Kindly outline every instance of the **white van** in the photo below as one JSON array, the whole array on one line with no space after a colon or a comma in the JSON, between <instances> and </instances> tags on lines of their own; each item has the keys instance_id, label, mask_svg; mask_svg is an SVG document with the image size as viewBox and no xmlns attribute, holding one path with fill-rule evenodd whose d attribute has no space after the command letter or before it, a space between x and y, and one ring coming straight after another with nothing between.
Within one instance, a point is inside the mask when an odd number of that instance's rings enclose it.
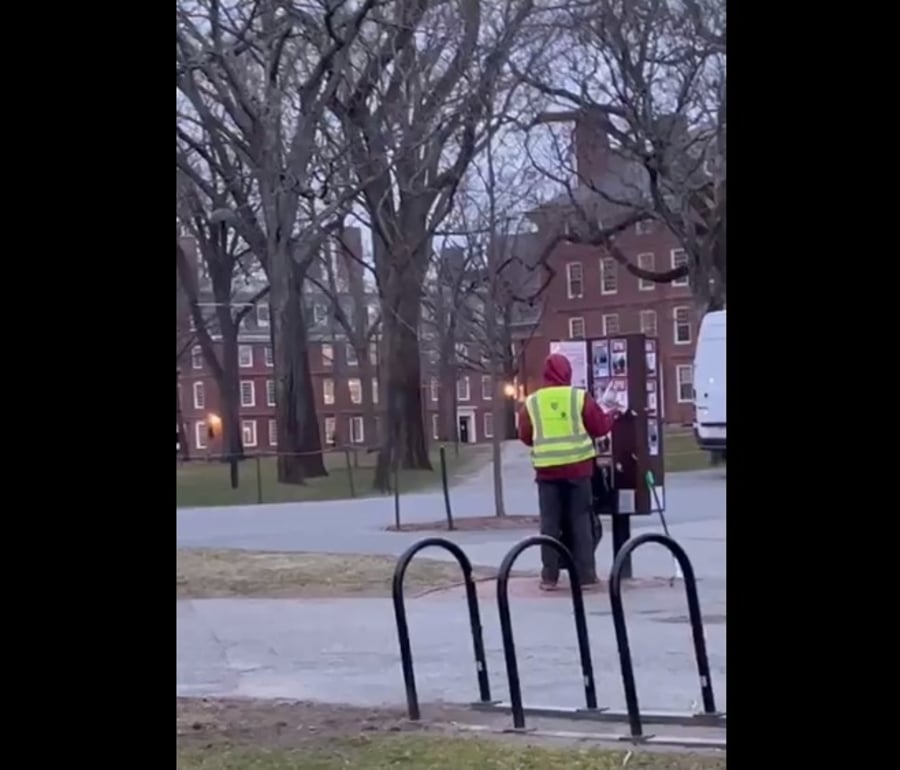
<instances>
[{"instance_id":1,"label":"white van","mask_svg":"<svg viewBox=\"0 0 900 770\"><path fill-rule=\"evenodd\" d=\"M707 451L726 451L726 310L708 312L701 322L694 362L695 434L700 448Z\"/></svg>"}]
</instances>

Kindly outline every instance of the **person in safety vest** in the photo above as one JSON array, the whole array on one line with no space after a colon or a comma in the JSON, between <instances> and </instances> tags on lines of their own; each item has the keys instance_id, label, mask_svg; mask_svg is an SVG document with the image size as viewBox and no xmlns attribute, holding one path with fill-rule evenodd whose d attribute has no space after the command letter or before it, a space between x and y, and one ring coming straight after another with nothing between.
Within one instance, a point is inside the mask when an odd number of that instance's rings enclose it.
<instances>
[{"instance_id":1,"label":"person in safety vest","mask_svg":"<svg viewBox=\"0 0 900 770\"><path fill-rule=\"evenodd\" d=\"M571 535L573 552L582 586L597 585L591 517L591 481L596 453L593 440L610 433L620 406L613 400L603 405L611 410L606 414L586 391L571 385L572 369L569 360L561 354L551 354L546 359L543 372L544 386L528 397L519 416L519 439L532 448L532 460L538 485L541 533L560 539L564 526ZM553 549L542 547L541 590L556 590L559 574L559 556Z\"/></svg>"}]
</instances>

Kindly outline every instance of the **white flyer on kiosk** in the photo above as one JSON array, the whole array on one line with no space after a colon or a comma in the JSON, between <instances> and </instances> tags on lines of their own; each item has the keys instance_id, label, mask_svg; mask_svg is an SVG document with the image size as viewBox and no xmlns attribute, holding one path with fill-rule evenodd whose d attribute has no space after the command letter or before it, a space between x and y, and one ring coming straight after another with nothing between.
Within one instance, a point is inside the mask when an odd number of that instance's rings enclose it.
<instances>
[{"instance_id":1,"label":"white flyer on kiosk","mask_svg":"<svg viewBox=\"0 0 900 770\"><path fill-rule=\"evenodd\" d=\"M550 341L550 354L557 353L564 355L570 362L572 369L572 385L579 388L588 389L588 366L587 343L583 340L567 340L565 341Z\"/></svg>"}]
</instances>

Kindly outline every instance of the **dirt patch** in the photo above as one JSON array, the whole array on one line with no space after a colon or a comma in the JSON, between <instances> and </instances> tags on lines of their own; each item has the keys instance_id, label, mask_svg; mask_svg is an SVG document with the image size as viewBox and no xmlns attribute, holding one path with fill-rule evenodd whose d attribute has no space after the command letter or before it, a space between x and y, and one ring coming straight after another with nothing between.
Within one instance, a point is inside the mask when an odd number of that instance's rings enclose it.
<instances>
[{"instance_id":1,"label":"dirt patch","mask_svg":"<svg viewBox=\"0 0 900 770\"><path fill-rule=\"evenodd\" d=\"M364 767L371 770L405 767L421 770L545 770L549 767L565 767L571 770L610 770L624 766L654 770L724 770L726 760L720 753L716 756L654 751L632 751L617 745L614 749L588 748L577 740L560 741L532 735L476 734L462 732L458 727L493 720L461 706L431 704L422 708L423 722L410 723L402 709L379 708L373 709L309 702L263 701L244 699L177 699L177 742L178 766L184 770L235 770L252 767L256 770L344 770L349 767ZM498 717L506 724L510 718L505 715Z\"/></svg>"},{"instance_id":2,"label":"dirt patch","mask_svg":"<svg viewBox=\"0 0 900 770\"><path fill-rule=\"evenodd\" d=\"M536 532L539 525L539 517L535 515L509 515L502 517L493 516L471 517L466 517L454 519L454 531L479 531L532 529ZM447 520L439 520L430 522L418 522L400 525L399 531L393 524L385 528L389 531L416 532L423 531L447 531Z\"/></svg>"},{"instance_id":3,"label":"dirt patch","mask_svg":"<svg viewBox=\"0 0 900 770\"><path fill-rule=\"evenodd\" d=\"M176 554L176 598L216 598L225 597L292 598L382 597L391 595L391 585L396 559L390 556L309 553L289 553L202 549L177 549ZM408 566L404 584L408 596L461 584L462 578L457 563L418 558ZM477 580L496 577L496 568L474 567L473 572Z\"/></svg>"}]
</instances>

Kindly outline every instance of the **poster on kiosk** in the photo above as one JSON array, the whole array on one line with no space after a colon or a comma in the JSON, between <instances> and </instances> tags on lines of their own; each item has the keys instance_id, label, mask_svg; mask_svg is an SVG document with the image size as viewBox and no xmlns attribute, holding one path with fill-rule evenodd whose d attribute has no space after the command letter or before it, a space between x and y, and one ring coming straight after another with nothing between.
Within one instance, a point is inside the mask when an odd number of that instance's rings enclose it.
<instances>
[{"instance_id":1,"label":"poster on kiosk","mask_svg":"<svg viewBox=\"0 0 900 770\"><path fill-rule=\"evenodd\" d=\"M574 386L586 389L599 404L608 388L612 390L623 410L611 434L595 441L597 451L593 484L595 513L621 516L648 515L658 512L657 504L665 510L664 423L664 401L657 339L641 334L625 334L582 340L552 341L549 352L565 354L572 366ZM655 496L647 483L647 471L653 474Z\"/></svg>"}]
</instances>

